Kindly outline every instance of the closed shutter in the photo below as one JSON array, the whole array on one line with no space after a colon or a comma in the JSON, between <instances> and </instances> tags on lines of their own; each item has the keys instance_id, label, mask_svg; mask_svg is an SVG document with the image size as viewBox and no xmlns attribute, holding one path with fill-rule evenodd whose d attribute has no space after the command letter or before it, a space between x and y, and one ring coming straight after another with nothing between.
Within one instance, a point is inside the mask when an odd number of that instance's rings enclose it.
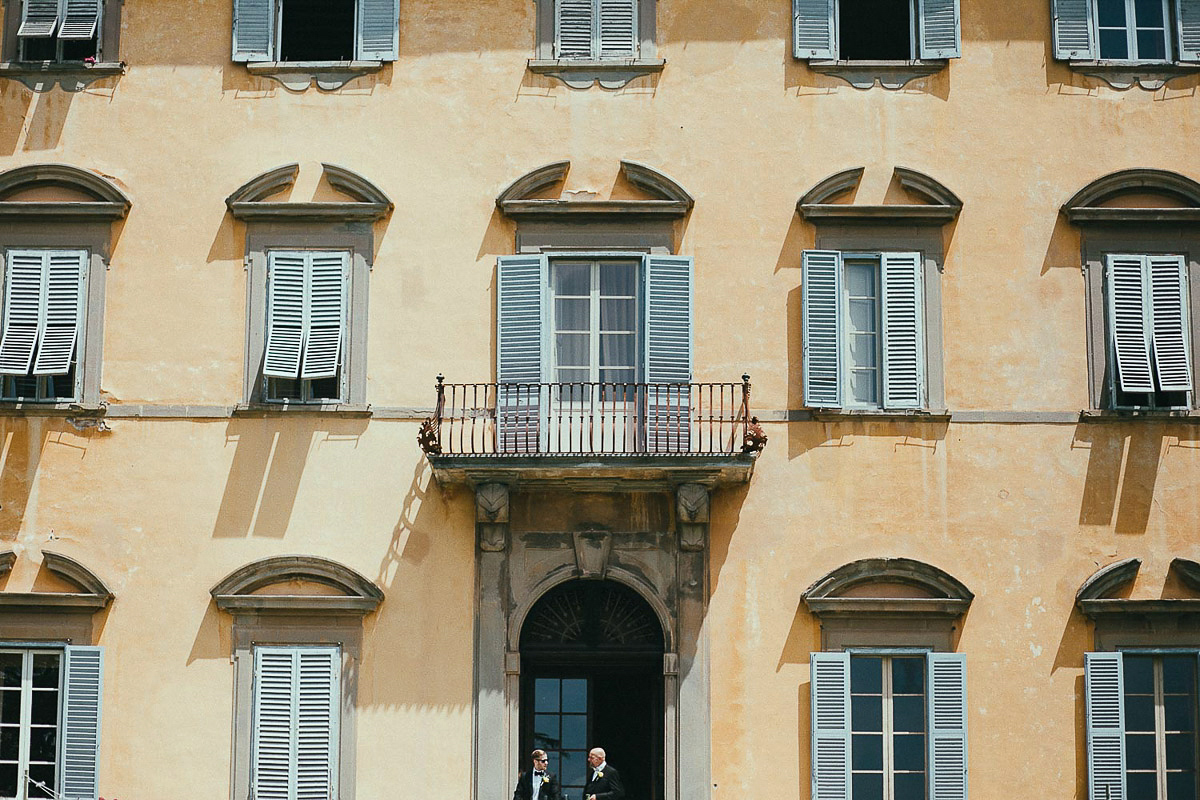
<instances>
[{"instance_id":1,"label":"closed shutter","mask_svg":"<svg viewBox=\"0 0 1200 800\"><path fill-rule=\"evenodd\" d=\"M295 760L293 747L292 730L294 686L296 678L293 651L287 648L260 647L255 649L254 682L254 714L252 738L252 795L255 800L291 800L290 790Z\"/></svg>"},{"instance_id":2,"label":"closed shutter","mask_svg":"<svg viewBox=\"0 0 1200 800\"><path fill-rule=\"evenodd\" d=\"M1191 62L1200 61L1200 0L1176 0L1176 16L1178 39L1178 57L1180 61Z\"/></svg>"},{"instance_id":3,"label":"closed shutter","mask_svg":"<svg viewBox=\"0 0 1200 800\"><path fill-rule=\"evenodd\" d=\"M918 0L918 9L920 21L920 38L919 57L923 59L956 58L961 56L961 30L959 0Z\"/></svg>"},{"instance_id":4,"label":"closed shutter","mask_svg":"<svg viewBox=\"0 0 1200 800\"><path fill-rule=\"evenodd\" d=\"M810 666L812 749L811 761L812 775L812 800L850 800L850 715L849 654L844 652L811 652Z\"/></svg>"},{"instance_id":5,"label":"closed shutter","mask_svg":"<svg viewBox=\"0 0 1200 800\"><path fill-rule=\"evenodd\" d=\"M498 383L497 412L497 447L499 452L538 452L540 444L540 409L542 405L543 355L543 297L547 281L547 258L540 255L500 256L497 265L497 378Z\"/></svg>"},{"instance_id":6,"label":"closed shutter","mask_svg":"<svg viewBox=\"0 0 1200 800\"><path fill-rule=\"evenodd\" d=\"M555 0L556 14L556 31L557 59L588 59L594 57L593 40L594 0Z\"/></svg>"},{"instance_id":7,"label":"closed shutter","mask_svg":"<svg viewBox=\"0 0 1200 800\"><path fill-rule=\"evenodd\" d=\"M64 656L64 692L62 722L62 796L71 800L95 800L98 796L98 766L103 688L103 648L91 646L66 646Z\"/></svg>"},{"instance_id":8,"label":"closed shutter","mask_svg":"<svg viewBox=\"0 0 1200 800\"><path fill-rule=\"evenodd\" d=\"M835 0L793 0L795 51L796 58L837 59L837 49L835 39Z\"/></svg>"},{"instance_id":9,"label":"closed shutter","mask_svg":"<svg viewBox=\"0 0 1200 800\"><path fill-rule=\"evenodd\" d=\"M58 25L60 14L60 5L59 0L24 0L22 18L17 37L36 38L45 38L53 36Z\"/></svg>"},{"instance_id":10,"label":"closed shutter","mask_svg":"<svg viewBox=\"0 0 1200 800\"><path fill-rule=\"evenodd\" d=\"M48 252L42 330L33 371L35 375L65 375L72 366L82 321L87 253L83 251Z\"/></svg>"},{"instance_id":11,"label":"closed shutter","mask_svg":"<svg viewBox=\"0 0 1200 800\"><path fill-rule=\"evenodd\" d=\"M240 62L268 61L272 59L274 28L274 0L234 0L233 35L233 61Z\"/></svg>"},{"instance_id":12,"label":"closed shutter","mask_svg":"<svg viewBox=\"0 0 1200 800\"><path fill-rule=\"evenodd\" d=\"M268 254L268 330L263 372L265 376L292 379L299 378L305 327L306 254L301 252L287 252L273 251Z\"/></svg>"},{"instance_id":13,"label":"closed shutter","mask_svg":"<svg viewBox=\"0 0 1200 800\"><path fill-rule=\"evenodd\" d=\"M646 436L648 452L686 452L690 450L691 437L690 414L690 385L692 378L692 323L693 261L691 257L656 255L646 255L644 262L646 293L645 346L645 379L647 383Z\"/></svg>"},{"instance_id":14,"label":"closed shutter","mask_svg":"<svg viewBox=\"0 0 1200 800\"><path fill-rule=\"evenodd\" d=\"M345 252L314 252L305 253L307 261L305 293L307 323L304 338L304 353L300 377L304 379L330 378L337 375L340 366L345 318L345 300L349 268L349 254Z\"/></svg>"},{"instance_id":15,"label":"closed shutter","mask_svg":"<svg viewBox=\"0 0 1200 800\"><path fill-rule=\"evenodd\" d=\"M43 306L43 278L48 255L45 251L23 251L9 250L5 275L3 318L3 333L0 337L0 374L28 376L32 368L34 354L41 330Z\"/></svg>"},{"instance_id":16,"label":"closed shutter","mask_svg":"<svg viewBox=\"0 0 1200 800\"><path fill-rule=\"evenodd\" d=\"M300 648L296 654L298 665L298 694L296 702L296 800L329 800L338 796L334 788L337 784L337 756L340 701L340 652L335 648Z\"/></svg>"},{"instance_id":17,"label":"closed shutter","mask_svg":"<svg viewBox=\"0 0 1200 800\"><path fill-rule=\"evenodd\" d=\"M635 56L637 52L637 22L638 0L599 0L599 38L601 59L628 58Z\"/></svg>"},{"instance_id":18,"label":"closed shutter","mask_svg":"<svg viewBox=\"0 0 1200 800\"><path fill-rule=\"evenodd\" d=\"M1164 391L1191 392L1192 380L1190 364L1189 308L1188 289L1185 259L1181 256L1153 255L1147 257L1151 291L1152 339L1154 362L1159 388Z\"/></svg>"},{"instance_id":19,"label":"closed shutter","mask_svg":"<svg viewBox=\"0 0 1200 800\"><path fill-rule=\"evenodd\" d=\"M930 706L929 721L929 739L930 800L967 800L966 683L966 663L964 654L948 653L927 653L928 694Z\"/></svg>"},{"instance_id":20,"label":"closed shutter","mask_svg":"<svg viewBox=\"0 0 1200 800\"><path fill-rule=\"evenodd\" d=\"M1125 800L1125 766L1122 655L1114 652L1096 653L1085 653L1085 678L1088 774L1089 784L1089 800Z\"/></svg>"},{"instance_id":21,"label":"closed shutter","mask_svg":"<svg viewBox=\"0 0 1200 800\"><path fill-rule=\"evenodd\" d=\"M90 39L96 36L101 10L101 0L65 0L65 11L59 37L65 39Z\"/></svg>"},{"instance_id":22,"label":"closed shutter","mask_svg":"<svg viewBox=\"0 0 1200 800\"><path fill-rule=\"evenodd\" d=\"M1053 0L1053 33L1055 58L1063 60L1086 60L1098 58L1096 27L1093 20L1093 0Z\"/></svg>"},{"instance_id":23,"label":"closed shutter","mask_svg":"<svg viewBox=\"0 0 1200 800\"><path fill-rule=\"evenodd\" d=\"M923 407L924 364L923 285L920 253L882 253L881 266L883 288L882 297L883 405L885 409L910 409Z\"/></svg>"},{"instance_id":24,"label":"closed shutter","mask_svg":"<svg viewBox=\"0 0 1200 800\"><path fill-rule=\"evenodd\" d=\"M838 407L841 403L840 379L841 357L841 300L842 256L838 251L814 251L803 252L802 269L803 295L803 375L805 404L811 407Z\"/></svg>"},{"instance_id":25,"label":"closed shutter","mask_svg":"<svg viewBox=\"0 0 1200 800\"><path fill-rule=\"evenodd\" d=\"M358 58L368 60L395 61L398 57L398 26L399 0L358 0Z\"/></svg>"},{"instance_id":26,"label":"closed shutter","mask_svg":"<svg viewBox=\"0 0 1200 800\"><path fill-rule=\"evenodd\" d=\"M1150 359L1149 318L1144 278L1145 257L1134 255L1109 255L1107 259L1106 273L1108 306L1108 327L1119 387L1123 392L1152 393L1155 389Z\"/></svg>"}]
</instances>

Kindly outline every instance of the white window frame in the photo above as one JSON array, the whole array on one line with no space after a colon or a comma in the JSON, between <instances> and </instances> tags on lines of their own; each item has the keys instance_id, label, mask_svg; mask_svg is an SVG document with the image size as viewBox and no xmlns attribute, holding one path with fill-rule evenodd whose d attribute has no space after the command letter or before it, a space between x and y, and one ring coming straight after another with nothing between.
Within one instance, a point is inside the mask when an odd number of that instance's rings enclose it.
<instances>
[{"instance_id":1,"label":"white window frame","mask_svg":"<svg viewBox=\"0 0 1200 800\"><path fill-rule=\"evenodd\" d=\"M3 800L28 800L30 785L28 775L30 742L32 725L31 718L33 688L32 683L32 664L34 654L56 654L59 659L58 684L56 688L58 703L55 726L56 735L55 772L55 791L60 794L62 786L63 714L64 709L66 662L65 651L60 648L31 648L2 646L0 654L22 654L21 716L18 725L19 734L18 755L18 791L15 798L3 798Z\"/></svg>"},{"instance_id":2,"label":"white window frame","mask_svg":"<svg viewBox=\"0 0 1200 800\"><path fill-rule=\"evenodd\" d=\"M843 252L841 294L840 298L842 326L839 332L842 342L842 357L840 367L842 386L842 402L844 407L856 409L883 409L883 383L885 366L883 362L883 327L884 323L882 311L882 253ZM870 261L874 270L874 282L876 293L873 299L873 318L875 326L875 397L871 402L858 402L854 400L851 379L856 368L852 361L850 341L853 335L850 309L852 300L848 276L848 268L851 261L860 263Z\"/></svg>"},{"instance_id":3,"label":"white window frame","mask_svg":"<svg viewBox=\"0 0 1200 800\"><path fill-rule=\"evenodd\" d=\"M1155 749L1156 779L1159 798L1167 798L1167 787L1165 710L1163 684L1163 656L1190 656L1195 663L1200 655L1197 650L1185 649L1156 649L1152 650L1121 650L1122 659L1128 656L1143 658L1151 658L1154 672ZM1193 726L1193 752L1192 765L1194 779L1200 792L1200 663L1197 663L1196 677L1198 684L1194 688L1192 712ZM1123 685L1121 700L1123 704L1129 693ZM1133 771L1126 765L1125 776ZM1129 732L1126 723L1126 737ZM1122 670L1129 666L1125 663Z\"/></svg>"},{"instance_id":4,"label":"white window frame","mask_svg":"<svg viewBox=\"0 0 1200 800\"><path fill-rule=\"evenodd\" d=\"M1136 0L1123 0L1125 5L1125 28L1128 56L1122 59L1105 57L1101 51L1101 31L1106 29L1101 27L1099 9L1100 0L1089 0L1092 4L1093 22L1096 38L1096 51L1100 60L1112 63L1128 62L1145 63L1170 63L1174 61L1177 50L1176 35L1172 33L1174 17L1170 0L1161 0L1163 20L1164 58L1141 58L1137 53Z\"/></svg>"},{"instance_id":5,"label":"white window frame","mask_svg":"<svg viewBox=\"0 0 1200 800\"><path fill-rule=\"evenodd\" d=\"M631 366L636 371L632 383L642 382L645 368L645 355L642 329L645 311L643 254L631 254L624 256L613 254L585 254L577 255L559 254L549 257L549 281L546 325L551 339L547 352L548 363L544 369L550 382L559 382L556 337L559 332L559 321L557 317L557 301L561 296L555 292L554 273L556 267L565 263L589 263L590 270L589 319L590 350L588 367L589 373L588 382L595 383L601 382L600 350L601 336L599 277L602 262L629 262L628 266L635 276L635 303L637 310L633 333L635 341L634 352L635 363ZM574 295L566 297L581 299Z\"/></svg>"},{"instance_id":6,"label":"white window frame","mask_svg":"<svg viewBox=\"0 0 1200 800\"><path fill-rule=\"evenodd\" d=\"M911 648L865 649L853 648L847 651L850 656L850 673L852 681L853 667L855 658L874 657L883 659L882 676L882 750L883 796L877 800L895 800L894 777L896 773L893 763L892 748L894 731L891 662L894 657L921 658L923 682L922 700L923 738L924 768L923 773L927 797L930 789L929 752L931 723L930 718L928 661L924 658L933 648ZM856 733L877 733L873 731L855 731L851 717L850 729L851 787L853 787L853 774L864 772L853 770L853 740ZM848 690L852 705L855 695L852 682ZM910 771L899 774L915 774Z\"/></svg>"}]
</instances>

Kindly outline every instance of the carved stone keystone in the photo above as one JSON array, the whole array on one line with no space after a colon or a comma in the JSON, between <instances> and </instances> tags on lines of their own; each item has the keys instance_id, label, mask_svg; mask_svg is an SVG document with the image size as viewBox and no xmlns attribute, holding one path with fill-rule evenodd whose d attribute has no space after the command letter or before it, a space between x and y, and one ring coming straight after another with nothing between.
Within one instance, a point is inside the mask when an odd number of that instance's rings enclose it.
<instances>
[{"instance_id":1,"label":"carved stone keystone","mask_svg":"<svg viewBox=\"0 0 1200 800\"><path fill-rule=\"evenodd\" d=\"M578 532L573 535L578 575L583 578L602 579L606 576L611 548L611 536L608 532L593 531L589 532Z\"/></svg>"}]
</instances>

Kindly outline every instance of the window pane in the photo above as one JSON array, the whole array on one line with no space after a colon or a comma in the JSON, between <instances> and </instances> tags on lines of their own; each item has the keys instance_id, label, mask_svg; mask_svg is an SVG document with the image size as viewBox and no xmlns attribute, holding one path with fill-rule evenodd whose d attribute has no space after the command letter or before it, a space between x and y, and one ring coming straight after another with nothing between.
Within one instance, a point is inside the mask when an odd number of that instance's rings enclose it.
<instances>
[{"instance_id":1,"label":"window pane","mask_svg":"<svg viewBox=\"0 0 1200 800\"><path fill-rule=\"evenodd\" d=\"M923 697L894 697L893 702L893 730L901 731L923 732L925 728L925 710Z\"/></svg>"},{"instance_id":2,"label":"window pane","mask_svg":"<svg viewBox=\"0 0 1200 800\"><path fill-rule=\"evenodd\" d=\"M1136 798L1155 798L1157 793L1157 777L1154 772L1147 773L1126 773L1126 779L1127 797L1131 799Z\"/></svg>"},{"instance_id":3,"label":"window pane","mask_svg":"<svg viewBox=\"0 0 1200 800\"><path fill-rule=\"evenodd\" d=\"M878 696L852 696L851 700L852 710L852 730L856 732L862 731L867 732L882 731L882 698Z\"/></svg>"},{"instance_id":4,"label":"window pane","mask_svg":"<svg viewBox=\"0 0 1200 800\"><path fill-rule=\"evenodd\" d=\"M562 744L563 748L585 749L587 745L587 718L583 715L565 715L562 719Z\"/></svg>"},{"instance_id":5,"label":"window pane","mask_svg":"<svg viewBox=\"0 0 1200 800\"><path fill-rule=\"evenodd\" d=\"M579 296L590 296L591 278L591 265L587 263L569 263L555 262L553 273L553 288L556 296L570 295Z\"/></svg>"},{"instance_id":6,"label":"window pane","mask_svg":"<svg viewBox=\"0 0 1200 800\"><path fill-rule=\"evenodd\" d=\"M22 653L0 653L0 688L19 688L21 684L22 660Z\"/></svg>"},{"instance_id":7,"label":"window pane","mask_svg":"<svg viewBox=\"0 0 1200 800\"><path fill-rule=\"evenodd\" d=\"M1159 28L1158 30L1139 30L1136 35L1137 43L1137 59L1142 60L1165 60L1166 56L1165 31Z\"/></svg>"},{"instance_id":8,"label":"window pane","mask_svg":"<svg viewBox=\"0 0 1200 800\"><path fill-rule=\"evenodd\" d=\"M636 383L636 369L631 368L627 369L600 369L600 380L607 383L628 384ZM607 402L634 402L637 398L637 388L632 386L624 387L606 387L603 393L603 400ZM670 397L673 406L675 404L676 398L673 393ZM685 396L681 396L679 400L683 401Z\"/></svg>"},{"instance_id":9,"label":"window pane","mask_svg":"<svg viewBox=\"0 0 1200 800\"><path fill-rule=\"evenodd\" d=\"M555 679L535 679L535 702L534 709L538 712L554 712L559 710L559 681Z\"/></svg>"},{"instance_id":10,"label":"window pane","mask_svg":"<svg viewBox=\"0 0 1200 800\"><path fill-rule=\"evenodd\" d=\"M894 657L892 661L892 674L893 694L924 694L925 681L924 672L924 658L906 657Z\"/></svg>"},{"instance_id":11,"label":"window pane","mask_svg":"<svg viewBox=\"0 0 1200 800\"><path fill-rule=\"evenodd\" d=\"M600 342L600 366L633 367L636 359L635 351L636 337L626 334L602 334Z\"/></svg>"},{"instance_id":12,"label":"window pane","mask_svg":"<svg viewBox=\"0 0 1200 800\"><path fill-rule=\"evenodd\" d=\"M17 776L18 764L10 764L0 765L0 796L5 797L15 797L17 789Z\"/></svg>"},{"instance_id":13,"label":"window pane","mask_svg":"<svg viewBox=\"0 0 1200 800\"><path fill-rule=\"evenodd\" d=\"M1193 734L1187 733L1183 734L1166 734L1166 766L1168 770L1186 770L1191 771L1195 769L1195 742Z\"/></svg>"},{"instance_id":14,"label":"window pane","mask_svg":"<svg viewBox=\"0 0 1200 800\"><path fill-rule=\"evenodd\" d=\"M852 737L852 770L883 770L883 735L855 734Z\"/></svg>"},{"instance_id":15,"label":"window pane","mask_svg":"<svg viewBox=\"0 0 1200 800\"><path fill-rule=\"evenodd\" d=\"M625 331L630 332L636 330L637 313L636 299L601 299L600 304L600 317L601 331Z\"/></svg>"},{"instance_id":16,"label":"window pane","mask_svg":"<svg viewBox=\"0 0 1200 800\"><path fill-rule=\"evenodd\" d=\"M637 288L637 270L634 265L627 263L600 262L600 294L606 296L636 296Z\"/></svg>"},{"instance_id":17,"label":"window pane","mask_svg":"<svg viewBox=\"0 0 1200 800\"><path fill-rule=\"evenodd\" d=\"M877 349L876 345L877 337L873 334L866 334L856 333L849 336L850 358L850 364L855 367L872 368L876 366L877 358Z\"/></svg>"},{"instance_id":18,"label":"window pane","mask_svg":"<svg viewBox=\"0 0 1200 800\"><path fill-rule=\"evenodd\" d=\"M852 396L856 404L874 404L877 400L878 394L876 389L877 383L877 374L873 371L853 371L850 377Z\"/></svg>"},{"instance_id":19,"label":"window pane","mask_svg":"<svg viewBox=\"0 0 1200 800\"><path fill-rule=\"evenodd\" d=\"M34 691L32 699L32 709L31 720L33 724L57 725L58 709L58 691Z\"/></svg>"},{"instance_id":20,"label":"window pane","mask_svg":"<svg viewBox=\"0 0 1200 800\"><path fill-rule=\"evenodd\" d=\"M864 299L853 299L849 301L850 325L853 330L865 332L876 332L876 304L874 300Z\"/></svg>"},{"instance_id":21,"label":"window pane","mask_svg":"<svg viewBox=\"0 0 1200 800\"><path fill-rule=\"evenodd\" d=\"M1164 697L1165 727L1167 731L1194 731L1194 699L1188 696L1170 695Z\"/></svg>"},{"instance_id":22,"label":"window pane","mask_svg":"<svg viewBox=\"0 0 1200 800\"><path fill-rule=\"evenodd\" d=\"M48 789L42 789L31 783L28 794L29 798L49 798L54 796L50 793L55 787L55 764L42 764L40 765L30 765L28 772L31 781L36 781L46 786Z\"/></svg>"},{"instance_id":23,"label":"window pane","mask_svg":"<svg viewBox=\"0 0 1200 800\"><path fill-rule=\"evenodd\" d=\"M1196 666L1197 660L1195 656L1164 656L1162 660L1163 664L1163 691L1168 694L1194 694L1196 687Z\"/></svg>"},{"instance_id":24,"label":"window pane","mask_svg":"<svg viewBox=\"0 0 1200 800\"><path fill-rule=\"evenodd\" d=\"M852 777L852 797L856 800L882 800L883 794L883 775L878 773L854 773Z\"/></svg>"},{"instance_id":25,"label":"window pane","mask_svg":"<svg viewBox=\"0 0 1200 800\"><path fill-rule=\"evenodd\" d=\"M57 735L57 729L53 727L33 727L30 732L30 761L54 763L56 757Z\"/></svg>"},{"instance_id":26,"label":"window pane","mask_svg":"<svg viewBox=\"0 0 1200 800\"><path fill-rule=\"evenodd\" d=\"M562 383L587 382L591 376L588 368L578 369L571 369L559 368L557 372L557 381ZM579 387L564 387L560 392L560 400L564 402L581 402L586 395L586 390ZM523 404L527 404L524 392L519 397ZM536 391L531 395L536 398Z\"/></svg>"},{"instance_id":27,"label":"window pane","mask_svg":"<svg viewBox=\"0 0 1200 800\"><path fill-rule=\"evenodd\" d=\"M921 773L916 774L898 774L894 776L895 800L925 800L925 776Z\"/></svg>"},{"instance_id":28,"label":"window pane","mask_svg":"<svg viewBox=\"0 0 1200 800\"><path fill-rule=\"evenodd\" d=\"M1130 696L1125 697L1126 731L1154 731L1154 702L1153 697L1137 696Z\"/></svg>"},{"instance_id":29,"label":"window pane","mask_svg":"<svg viewBox=\"0 0 1200 800\"><path fill-rule=\"evenodd\" d=\"M1135 16L1136 26L1140 28L1163 28L1163 6L1161 0L1135 0Z\"/></svg>"},{"instance_id":30,"label":"window pane","mask_svg":"<svg viewBox=\"0 0 1200 800\"><path fill-rule=\"evenodd\" d=\"M855 694L882 694L882 658L874 656L851 657L851 692Z\"/></svg>"},{"instance_id":31,"label":"window pane","mask_svg":"<svg viewBox=\"0 0 1200 800\"><path fill-rule=\"evenodd\" d=\"M558 751L549 751L547 754L548 762L546 768L557 776L560 776L560 783L561 785L560 755Z\"/></svg>"},{"instance_id":32,"label":"window pane","mask_svg":"<svg viewBox=\"0 0 1200 800\"><path fill-rule=\"evenodd\" d=\"M847 263L845 270L845 274L848 292L850 297L864 297L873 298L877 296L876 283L877 270L873 263Z\"/></svg>"},{"instance_id":33,"label":"window pane","mask_svg":"<svg viewBox=\"0 0 1200 800\"><path fill-rule=\"evenodd\" d=\"M564 679L562 683L563 712L587 712L587 679Z\"/></svg>"},{"instance_id":34,"label":"window pane","mask_svg":"<svg viewBox=\"0 0 1200 800\"><path fill-rule=\"evenodd\" d=\"M554 715L545 715L537 714L534 720L534 737L535 747L541 749L558 749L560 745L559 716Z\"/></svg>"},{"instance_id":35,"label":"window pane","mask_svg":"<svg viewBox=\"0 0 1200 800\"><path fill-rule=\"evenodd\" d=\"M1101 27L1117 27L1122 28L1126 26L1125 11L1125 0L1097 0L1098 12L1098 22Z\"/></svg>"},{"instance_id":36,"label":"window pane","mask_svg":"<svg viewBox=\"0 0 1200 800\"><path fill-rule=\"evenodd\" d=\"M56 653L34 653L33 659L32 684L34 688L50 688L57 689L59 685L59 668L60 656Z\"/></svg>"},{"instance_id":37,"label":"window pane","mask_svg":"<svg viewBox=\"0 0 1200 800\"><path fill-rule=\"evenodd\" d=\"M1124 673L1124 690L1126 694L1141 694L1152 695L1154 691L1153 664L1153 657L1124 655L1123 659Z\"/></svg>"},{"instance_id":38,"label":"window pane","mask_svg":"<svg viewBox=\"0 0 1200 800\"><path fill-rule=\"evenodd\" d=\"M1129 770L1151 770L1155 768L1155 739L1153 734L1126 734L1126 765Z\"/></svg>"},{"instance_id":39,"label":"window pane","mask_svg":"<svg viewBox=\"0 0 1200 800\"><path fill-rule=\"evenodd\" d=\"M900 734L893 737L893 766L895 770L923 772L925 768L925 736L920 734Z\"/></svg>"},{"instance_id":40,"label":"window pane","mask_svg":"<svg viewBox=\"0 0 1200 800\"><path fill-rule=\"evenodd\" d=\"M590 331L590 301L586 299L555 299L555 323L557 331Z\"/></svg>"},{"instance_id":41,"label":"window pane","mask_svg":"<svg viewBox=\"0 0 1200 800\"><path fill-rule=\"evenodd\" d=\"M1167 773L1167 800L1196 800L1196 777L1194 773Z\"/></svg>"},{"instance_id":42,"label":"window pane","mask_svg":"<svg viewBox=\"0 0 1200 800\"><path fill-rule=\"evenodd\" d=\"M586 783L585 769L586 765L586 753L582 751L568 751L561 754L562 765L560 774L562 783L572 785L581 786Z\"/></svg>"},{"instance_id":43,"label":"window pane","mask_svg":"<svg viewBox=\"0 0 1200 800\"><path fill-rule=\"evenodd\" d=\"M590 336L586 334L556 334L556 361L559 366L570 367L587 367L590 362Z\"/></svg>"},{"instance_id":44,"label":"window pane","mask_svg":"<svg viewBox=\"0 0 1200 800\"><path fill-rule=\"evenodd\" d=\"M20 694L19 690L2 690L0 693L0 723L9 724L17 724L20 720Z\"/></svg>"},{"instance_id":45,"label":"window pane","mask_svg":"<svg viewBox=\"0 0 1200 800\"><path fill-rule=\"evenodd\" d=\"M1100 30L1099 34L1100 56L1104 59L1129 59L1127 35L1124 30Z\"/></svg>"},{"instance_id":46,"label":"window pane","mask_svg":"<svg viewBox=\"0 0 1200 800\"><path fill-rule=\"evenodd\" d=\"M16 760L19 754L20 728L5 726L0 729L0 760Z\"/></svg>"}]
</instances>

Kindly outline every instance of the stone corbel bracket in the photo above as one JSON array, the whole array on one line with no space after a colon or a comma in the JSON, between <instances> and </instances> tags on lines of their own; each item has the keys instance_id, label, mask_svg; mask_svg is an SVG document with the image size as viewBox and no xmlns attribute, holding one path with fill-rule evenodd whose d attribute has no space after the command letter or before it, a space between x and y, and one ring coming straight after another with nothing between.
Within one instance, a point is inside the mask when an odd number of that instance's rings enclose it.
<instances>
[{"instance_id":1,"label":"stone corbel bracket","mask_svg":"<svg viewBox=\"0 0 1200 800\"><path fill-rule=\"evenodd\" d=\"M302 92L314 85L322 91L332 91L342 88L352 80L382 70L383 61L368 60L332 63L280 62L252 62L245 65L250 74L273 79L292 92Z\"/></svg>"},{"instance_id":2,"label":"stone corbel bracket","mask_svg":"<svg viewBox=\"0 0 1200 800\"><path fill-rule=\"evenodd\" d=\"M622 88L637 78L662 72L666 64L665 59L641 59L621 61L590 61L547 59L530 59L527 64L531 72L556 78L572 89L586 89L598 84L605 89L612 90Z\"/></svg>"},{"instance_id":3,"label":"stone corbel bracket","mask_svg":"<svg viewBox=\"0 0 1200 800\"><path fill-rule=\"evenodd\" d=\"M686 551L702 551L706 548L710 514L710 493L708 488L700 484L682 484L676 491L676 512L680 549Z\"/></svg>"},{"instance_id":4,"label":"stone corbel bracket","mask_svg":"<svg viewBox=\"0 0 1200 800\"><path fill-rule=\"evenodd\" d=\"M125 62L100 62L90 66L70 64L54 64L7 62L0 64L0 76L15 80L36 93L49 92L57 86L68 93L76 93L82 91L92 84L102 79L125 74Z\"/></svg>"},{"instance_id":5,"label":"stone corbel bracket","mask_svg":"<svg viewBox=\"0 0 1200 800\"><path fill-rule=\"evenodd\" d=\"M508 486L500 483L486 483L479 486L476 491L476 528L478 545L481 550L489 552L503 552L507 547L510 516L510 490Z\"/></svg>"}]
</instances>

